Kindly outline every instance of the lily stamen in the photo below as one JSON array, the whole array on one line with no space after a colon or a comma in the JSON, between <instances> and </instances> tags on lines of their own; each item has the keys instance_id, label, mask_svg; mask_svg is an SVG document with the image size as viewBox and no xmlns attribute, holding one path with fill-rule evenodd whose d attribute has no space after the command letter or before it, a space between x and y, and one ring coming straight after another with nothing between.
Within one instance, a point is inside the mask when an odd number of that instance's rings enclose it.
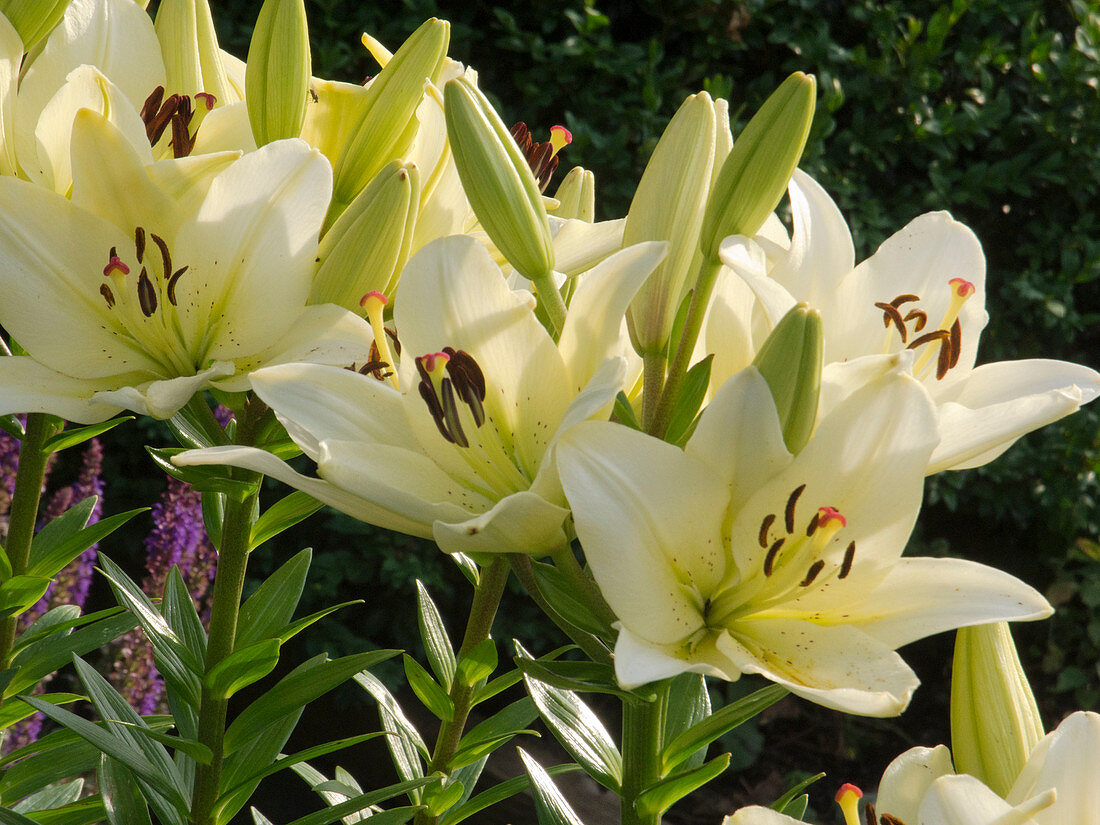
<instances>
[{"instance_id":1,"label":"lily stamen","mask_svg":"<svg viewBox=\"0 0 1100 825\"><path fill-rule=\"evenodd\" d=\"M368 320L371 326L374 337L371 357L374 361L376 353L379 363L389 367L395 364L388 344L387 335L389 331L385 328L383 318L383 309L388 304L388 300L380 291L370 291L360 301L360 306L366 310ZM400 388L395 373L392 369L386 377L395 389ZM383 377L377 374L376 377Z\"/></svg>"},{"instance_id":2,"label":"lily stamen","mask_svg":"<svg viewBox=\"0 0 1100 825\"><path fill-rule=\"evenodd\" d=\"M540 143L533 140L525 123L517 122L510 130L512 136L518 145L534 175L541 193L545 191L558 164L558 152L573 140L570 131L563 126L557 125L551 128L549 141Z\"/></svg>"},{"instance_id":3,"label":"lily stamen","mask_svg":"<svg viewBox=\"0 0 1100 825\"><path fill-rule=\"evenodd\" d=\"M788 534L792 534L794 531L795 508L798 500L807 485L803 484L793 490L788 498L784 512L785 516L785 526Z\"/></svg>"}]
</instances>

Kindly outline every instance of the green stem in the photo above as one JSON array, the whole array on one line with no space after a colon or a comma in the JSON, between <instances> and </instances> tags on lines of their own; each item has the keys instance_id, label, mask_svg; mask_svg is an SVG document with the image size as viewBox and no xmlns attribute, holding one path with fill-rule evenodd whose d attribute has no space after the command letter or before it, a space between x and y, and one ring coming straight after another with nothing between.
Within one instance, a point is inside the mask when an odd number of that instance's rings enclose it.
<instances>
[{"instance_id":1,"label":"green stem","mask_svg":"<svg viewBox=\"0 0 1100 825\"><path fill-rule=\"evenodd\" d=\"M623 780L621 792L621 825L661 825L662 817L660 813L638 811L635 804L639 795L661 778L659 761L663 740L663 730L668 698L668 681L653 686L657 689L657 698L654 702L624 701L622 725Z\"/></svg>"},{"instance_id":2,"label":"green stem","mask_svg":"<svg viewBox=\"0 0 1100 825\"><path fill-rule=\"evenodd\" d=\"M230 496L225 508L212 601L205 669L207 673L233 652L246 569L256 501L259 491L260 474L240 470L235 476L248 485L249 492L241 496ZM204 684L201 694L198 724L198 740L210 749L213 756L209 765L197 764L192 797L191 818L192 825L213 825L215 807L220 789L228 700L210 691ZM254 397L248 404L242 421L238 427L236 443L242 445L254 444L256 431L268 409Z\"/></svg>"},{"instance_id":3,"label":"green stem","mask_svg":"<svg viewBox=\"0 0 1100 825\"><path fill-rule=\"evenodd\" d=\"M42 413L29 413L27 417L24 436L21 441L18 468L10 508L7 542L5 547L13 577L25 574L29 562L31 546L35 531L45 474L49 455L43 449L45 442L56 430L53 418ZM0 624L0 669L6 669L15 638L18 622L18 615L4 618Z\"/></svg>"},{"instance_id":4,"label":"green stem","mask_svg":"<svg viewBox=\"0 0 1100 825\"><path fill-rule=\"evenodd\" d=\"M459 662L475 647L488 638L509 576L509 565L506 557L502 555L495 557L487 567L483 568L474 595L464 635L457 656ZM438 772L447 773L450 761L457 751L472 705L474 686L461 679L456 672L449 694L454 710L452 719L443 721L438 733L432 757L427 769L427 774ZM438 819L421 811L416 818L417 825L435 825Z\"/></svg>"},{"instance_id":5,"label":"green stem","mask_svg":"<svg viewBox=\"0 0 1100 825\"><path fill-rule=\"evenodd\" d=\"M648 433L656 412L657 405L665 382L665 372L667 365L667 359L664 353L649 352L643 355L643 387L642 410L642 426Z\"/></svg>"},{"instance_id":6,"label":"green stem","mask_svg":"<svg viewBox=\"0 0 1100 825\"><path fill-rule=\"evenodd\" d=\"M672 412L686 376L706 311L717 277L722 265L720 260L709 261L704 258L696 281L681 337L653 418L651 426L646 427L646 431L662 439L667 430Z\"/></svg>"},{"instance_id":7,"label":"green stem","mask_svg":"<svg viewBox=\"0 0 1100 825\"><path fill-rule=\"evenodd\" d=\"M552 335L555 341L559 338L564 327L567 313L567 309L563 298L559 291L554 285L552 275L548 274L546 277L534 279L534 283L543 308L553 328Z\"/></svg>"},{"instance_id":8,"label":"green stem","mask_svg":"<svg viewBox=\"0 0 1100 825\"><path fill-rule=\"evenodd\" d=\"M512 568L527 593L540 609L594 662L611 664L611 657L608 648L595 636L575 626L561 615L545 598L540 591L534 574L531 560L528 556L516 554L510 557Z\"/></svg>"}]
</instances>

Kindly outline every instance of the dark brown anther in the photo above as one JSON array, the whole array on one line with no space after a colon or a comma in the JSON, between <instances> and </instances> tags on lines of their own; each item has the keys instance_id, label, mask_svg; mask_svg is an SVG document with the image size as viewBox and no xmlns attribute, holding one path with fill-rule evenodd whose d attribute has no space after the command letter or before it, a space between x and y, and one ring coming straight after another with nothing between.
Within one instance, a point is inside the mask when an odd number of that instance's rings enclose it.
<instances>
[{"instance_id":1,"label":"dark brown anther","mask_svg":"<svg viewBox=\"0 0 1100 825\"><path fill-rule=\"evenodd\" d=\"M950 342L951 354L949 368L953 368L957 365L961 352L961 323L957 318L950 330Z\"/></svg>"},{"instance_id":2,"label":"dark brown anther","mask_svg":"<svg viewBox=\"0 0 1100 825\"><path fill-rule=\"evenodd\" d=\"M157 308L157 294L152 282L148 276L146 269L143 267L139 277L137 287L139 303L141 310L146 317L152 316Z\"/></svg>"},{"instance_id":3,"label":"dark brown anther","mask_svg":"<svg viewBox=\"0 0 1100 825\"><path fill-rule=\"evenodd\" d=\"M935 341L948 341L950 333L944 330L936 330L920 336L908 345L908 349L915 349L925 344Z\"/></svg>"},{"instance_id":4,"label":"dark brown anther","mask_svg":"<svg viewBox=\"0 0 1100 825\"><path fill-rule=\"evenodd\" d=\"M144 262L144 256L146 245L146 234L143 227L139 226L135 228L135 248L137 259L139 264ZM112 255L114 254L112 249Z\"/></svg>"},{"instance_id":5,"label":"dark brown anther","mask_svg":"<svg viewBox=\"0 0 1100 825\"><path fill-rule=\"evenodd\" d=\"M771 576L775 561L785 541L785 538L780 538L771 545L765 557L763 565L763 571L766 576Z\"/></svg>"},{"instance_id":6,"label":"dark brown anther","mask_svg":"<svg viewBox=\"0 0 1100 825\"><path fill-rule=\"evenodd\" d=\"M150 237L161 253L162 263L162 277L169 278L172 272L172 263L170 253L166 242L160 236L155 233L150 233Z\"/></svg>"},{"instance_id":7,"label":"dark brown anther","mask_svg":"<svg viewBox=\"0 0 1100 825\"><path fill-rule=\"evenodd\" d=\"M168 300L172 306L177 306L177 301L175 291L176 284L180 277L190 268L186 265L175 272L169 278L166 291Z\"/></svg>"},{"instance_id":8,"label":"dark brown anther","mask_svg":"<svg viewBox=\"0 0 1100 825\"><path fill-rule=\"evenodd\" d=\"M109 309L115 305L115 299L112 291L106 283L102 283L99 292L104 298Z\"/></svg>"},{"instance_id":9,"label":"dark brown anther","mask_svg":"<svg viewBox=\"0 0 1100 825\"><path fill-rule=\"evenodd\" d=\"M864 808L864 817L865 825L879 825L873 803L867 802Z\"/></svg>"},{"instance_id":10,"label":"dark brown anther","mask_svg":"<svg viewBox=\"0 0 1100 825\"><path fill-rule=\"evenodd\" d=\"M171 144L173 152L173 157L177 159L189 156L193 148L193 141L188 131L187 121L189 117L186 119L177 115L173 117L171 121L172 127L172 137Z\"/></svg>"},{"instance_id":11,"label":"dark brown anther","mask_svg":"<svg viewBox=\"0 0 1100 825\"><path fill-rule=\"evenodd\" d=\"M786 504L785 511L785 526L788 534L793 534L795 523L795 508L798 500L807 485L803 484L793 490L790 495Z\"/></svg>"},{"instance_id":12,"label":"dark brown anther","mask_svg":"<svg viewBox=\"0 0 1100 825\"><path fill-rule=\"evenodd\" d=\"M525 122L517 122L510 128L510 133L521 150L525 155L532 142L527 128Z\"/></svg>"},{"instance_id":13,"label":"dark brown anther","mask_svg":"<svg viewBox=\"0 0 1100 825\"><path fill-rule=\"evenodd\" d=\"M927 314L921 310L917 309L913 309L904 316L905 323L915 319L914 331L919 333L927 325Z\"/></svg>"},{"instance_id":14,"label":"dark brown anther","mask_svg":"<svg viewBox=\"0 0 1100 825\"><path fill-rule=\"evenodd\" d=\"M524 122L518 122L511 127L510 132L520 150L528 164L538 184L541 193L545 191L558 164L558 160L554 153L553 145L548 141L543 143L534 141Z\"/></svg>"},{"instance_id":15,"label":"dark brown anther","mask_svg":"<svg viewBox=\"0 0 1100 825\"><path fill-rule=\"evenodd\" d=\"M372 342L369 352L369 360L358 369L359 373L365 375L371 375L378 380L384 380L392 375L392 371L387 371L391 365L381 359L380 353L376 342Z\"/></svg>"},{"instance_id":16,"label":"dark brown anther","mask_svg":"<svg viewBox=\"0 0 1100 825\"><path fill-rule=\"evenodd\" d=\"M164 97L165 89L163 86L157 86L144 102L140 114L142 120L148 127L149 121L159 112Z\"/></svg>"},{"instance_id":17,"label":"dark brown anther","mask_svg":"<svg viewBox=\"0 0 1100 825\"><path fill-rule=\"evenodd\" d=\"M455 439L447 430L443 422L443 410L432 386L429 381L425 380L418 384L418 389L422 398L425 402L440 433L449 443L455 443Z\"/></svg>"},{"instance_id":18,"label":"dark brown anther","mask_svg":"<svg viewBox=\"0 0 1100 825\"><path fill-rule=\"evenodd\" d=\"M875 306L883 311L884 314L883 319L884 327L889 328L892 322L897 329L902 339L902 343L905 343L907 339L907 329L903 317L896 307L889 303L881 302L876 302Z\"/></svg>"},{"instance_id":19,"label":"dark brown anther","mask_svg":"<svg viewBox=\"0 0 1100 825\"><path fill-rule=\"evenodd\" d=\"M848 576L852 568L856 547L854 539L846 549L838 576L839 579L843 579Z\"/></svg>"},{"instance_id":20,"label":"dark brown anther","mask_svg":"<svg viewBox=\"0 0 1100 825\"><path fill-rule=\"evenodd\" d=\"M758 542L762 548L768 546L768 534L770 529L776 518L775 514L767 514L762 521L758 537Z\"/></svg>"},{"instance_id":21,"label":"dark brown anther","mask_svg":"<svg viewBox=\"0 0 1100 825\"><path fill-rule=\"evenodd\" d=\"M881 814L879 821L880 825L906 825L901 820L889 814Z\"/></svg>"},{"instance_id":22,"label":"dark brown anther","mask_svg":"<svg viewBox=\"0 0 1100 825\"><path fill-rule=\"evenodd\" d=\"M936 375L937 380L942 380L946 375L950 369L951 355L951 350L949 340L941 344L938 353Z\"/></svg>"},{"instance_id":23,"label":"dark brown anther","mask_svg":"<svg viewBox=\"0 0 1100 825\"><path fill-rule=\"evenodd\" d=\"M155 146L172 120L180 103L180 98L179 94L174 94L163 100L158 109L151 109L146 117L142 116L146 126L147 137L151 146ZM163 95L163 89L160 94Z\"/></svg>"},{"instance_id":24,"label":"dark brown anther","mask_svg":"<svg viewBox=\"0 0 1100 825\"><path fill-rule=\"evenodd\" d=\"M401 355L401 345L397 333L393 330L387 327L383 327L386 334L392 341L394 348L395 354L399 356Z\"/></svg>"},{"instance_id":25,"label":"dark brown anther","mask_svg":"<svg viewBox=\"0 0 1100 825\"><path fill-rule=\"evenodd\" d=\"M452 380L444 377L440 383L441 401L444 421L452 436L451 440L459 446L464 448L469 446L469 442L463 431L459 415Z\"/></svg>"},{"instance_id":26,"label":"dark brown anther","mask_svg":"<svg viewBox=\"0 0 1100 825\"><path fill-rule=\"evenodd\" d=\"M825 562L819 559L813 563L809 569L805 578L800 582L800 586L805 587L810 586L825 566Z\"/></svg>"},{"instance_id":27,"label":"dark brown anther","mask_svg":"<svg viewBox=\"0 0 1100 825\"><path fill-rule=\"evenodd\" d=\"M819 525L820 517L820 512L815 512L808 525L806 531L806 536L811 537L816 531Z\"/></svg>"},{"instance_id":28,"label":"dark brown anther","mask_svg":"<svg viewBox=\"0 0 1100 825\"><path fill-rule=\"evenodd\" d=\"M919 296L909 293L904 293L894 298L890 303L895 308L899 307L903 304L915 301L919 301Z\"/></svg>"}]
</instances>

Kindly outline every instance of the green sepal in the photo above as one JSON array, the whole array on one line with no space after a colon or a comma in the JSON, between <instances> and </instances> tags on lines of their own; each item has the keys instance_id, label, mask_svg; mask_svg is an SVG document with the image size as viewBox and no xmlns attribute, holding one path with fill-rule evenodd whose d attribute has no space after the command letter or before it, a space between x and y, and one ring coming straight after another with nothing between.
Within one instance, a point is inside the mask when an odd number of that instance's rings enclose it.
<instances>
[{"instance_id":1,"label":"green sepal","mask_svg":"<svg viewBox=\"0 0 1100 825\"><path fill-rule=\"evenodd\" d=\"M423 704L438 718L444 721L453 721L454 715L454 705L450 697L447 693L416 660L406 654L403 659L405 673L409 684L413 691Z\"/></svg>"},{"instance_id":2,"label":"green sepal","mask_svg":"<svg viewBox=\"0 0 1100 825\"><path fill-rule=\"evenodd\" d=\"M417 588L418 622L421 637L430 666L443 689L449 691L455 676L456 668L456 660L454 650L438 609L422 582L418 579L416 583Z\"/></svg>"},{"instance_id":3,"label":"green sepal","mask_svg":"<svg viewBox=\"0 0 1100 825\"><path fill-rule=\"evenodd\" d=\"M665 745L660 755L661 774L666 774L689 758L692 754L729 731L749 720L787 695L787 689L777 685L769 685L718 710L677 736Z\"/></svg>"},{"instance_id":4,"label":"green sepal","mask_svg":"<svg viewBox=\"0 0 1100 825\"><path fill-rule=\"evenodd\" d=\"M252 527L249 544L250 551L304 520L323 507L323 503L300 491L294 491L263 512Z\"/></svg>"},{"instance_id":5,"label":"green sepal","mask_svg":"<svg viewBox=\"0 0 1100 825\"><path fill-rule=\"evenodd\" d=\"M44 443L42 448L43 452L50 454L62 451L85 442L112 429L121 424L134 419L134 416L124 416L96 424L64 430L48 438Z\"/></svg>"},{"instance_id":6,"label":"green sepal","mask_svg":"<svg viewBox=\"0 0 1100 825\"><path fill-rule=\"evenodd\" d=\"M676 802L712 780L725 771L730 762L731 755L727 753L718 756L701 766L666 778L645 789L635 800L635 809L644 816L658 816L666 811Z\"/></svg>"}]
</instances>

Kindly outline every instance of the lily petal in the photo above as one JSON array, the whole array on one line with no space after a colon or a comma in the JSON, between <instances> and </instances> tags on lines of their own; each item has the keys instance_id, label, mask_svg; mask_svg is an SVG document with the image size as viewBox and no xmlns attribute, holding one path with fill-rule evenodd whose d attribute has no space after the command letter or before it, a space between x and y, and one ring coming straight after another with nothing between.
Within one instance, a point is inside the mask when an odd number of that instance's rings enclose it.
<instances>
[{"instance_id":1,"label":"lily petal","mask_svg":"<svg viewBox=\"0 0 1100 825\"><path fill-rule=\"evenodd\" d=\"M622 687L629 689L689 672L699 673L735 681L740 674L735 671L731 674L718 670L709 662L701 658L694 660L669 652L665 646L652 643L633 633L617 622L619 632L614 653L616 679Z\"/></svg>"},{"instance_id":2,"label":"lily petal","mask_svg":"<svg viewBox=\"0 0 1100 825\"><path fill-rule=\"evenodd\" d=\"M944 776L933 783L920 808L919 822L931 825L1036 825L1035 821L1022 815L1014 816L1012 807L976 778L965 774Z\"/></svg>"},{"instance_id":3,"label":"lily petal","mask_svg":"<svg viewBox=\"0 0 1100 825\"><path fill-rule=\"evenodd\" d=\"M438 520L434 522L432 535L441 550L450 553L520 553L535 556L545 555L568 543L562 525L570 512L529 491L522 491L503 498L486 512L465 521L454 523Z\"/></svg>"},{"instance_id":4,"label":"lily petal","mask_svg":"<svg viewBox=\"0 0 1100 825\"><path fill-rule=\"evenodd\" d=\"M917 823L922 801L932 785L939 777L954 774L950 751L946 746L940 745L933 748L923 747L911 748L894 759L886 769L879 785L876 801L876 813L889 814L899 821Z\"/></svg>"},{"instance_id":5,"label":"lily petal","mask_svg":"<svg viewBox=\"0 0 1100 825\"><path fill-rule=\"evenodd\" d=\"M161 419L170 418L184 406L195 393L210 387L215 380L235 372L234 364L228 362L218 361L194 375L152 381L97 393L93 399L104 403L115 404L138 413Z\"/></svg>"},{"instance_id":6,"label":"lily petal","mask_svg":"<svg viewBox=\"0 0 1100 825\"><path fill-rule=\"evenodd\" d=\"M109 386L111 382L78 379L56 372L26 356L0 356L0 414L40 412L59 416L67 420L82 424L100 423L123 409L120 405L105 403L94 396L96 392Z\"/></svg>"},{"instance_id":7,"label":"lily petal","mask_svg":"<svg viewBox=\"0 0 1100 825\"><path fill-rule=\"evenodd\" d=\"M1038 825L1061 825L1065 823L1091 823L1100 820L1100 762L1095 758L1100 745L1100 713L1079 711L1066 718L1060 725L1037 744L1007 797L1009 804L1020 805L1027 800L1052 789L1056 790L1057 798L1053 805L1031 815Z\"/></svg>"}]
</instances>

